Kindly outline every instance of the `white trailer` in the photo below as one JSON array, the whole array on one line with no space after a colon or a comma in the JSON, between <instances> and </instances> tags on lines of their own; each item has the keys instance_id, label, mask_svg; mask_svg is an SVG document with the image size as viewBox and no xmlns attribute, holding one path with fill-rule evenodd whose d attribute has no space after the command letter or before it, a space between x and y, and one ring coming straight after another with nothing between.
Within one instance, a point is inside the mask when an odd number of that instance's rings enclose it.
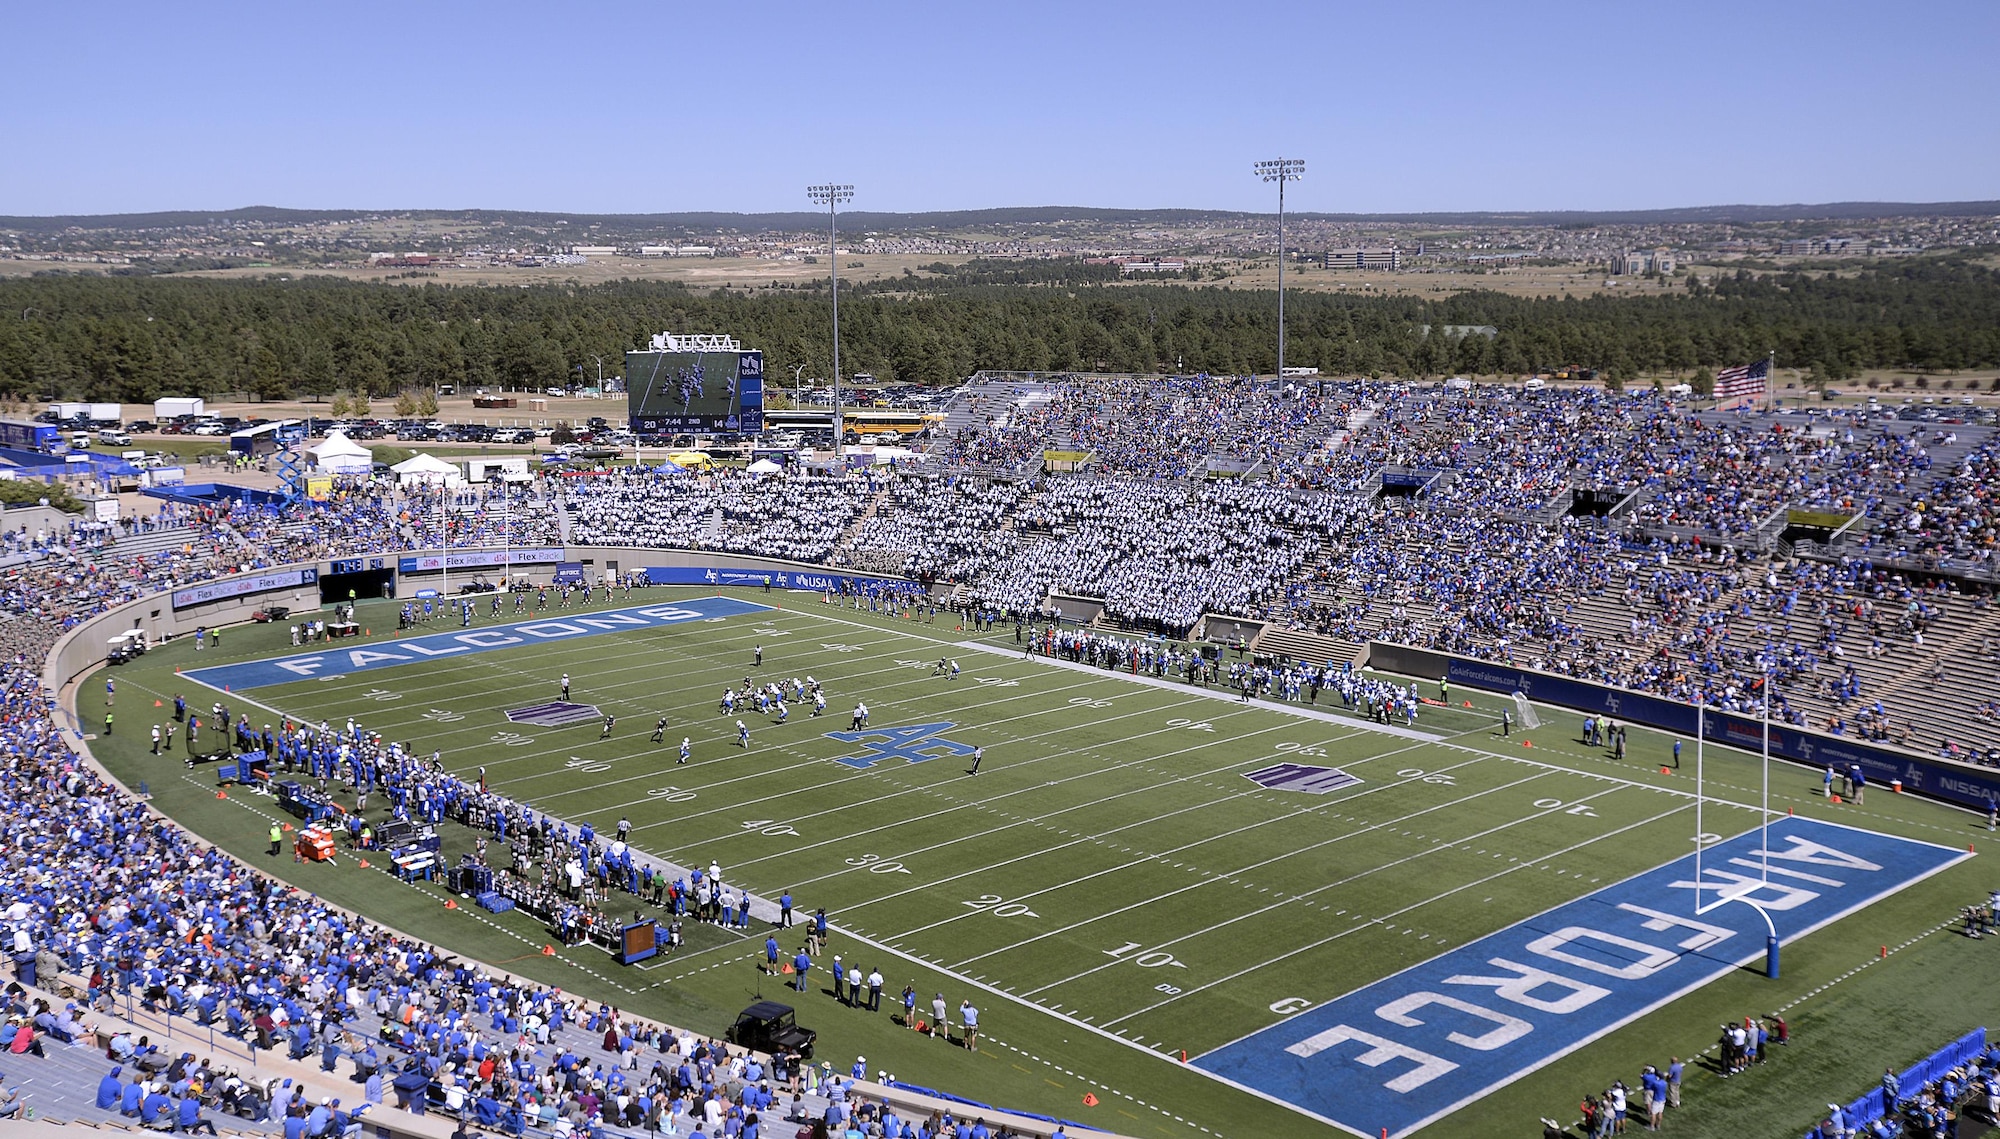
<instances>
[{"instance_id":1,"label":"white trailer","mask_svg":"<svg viewBox=\"0 0 2000 1139\"><path fill-rule=\"evenodd\" d=\"M118 403L91 403L88 408L88 416L94 423L103 423L118 424L122 422L122 405Z\"/></svg>"},{"instance_id":2,"label":"white trailer","mask_svg":"<svg viewBox=\"0 0 2000 1139\"><path fill-rule=\"evenodd\" d=\"M525 455L490 459L472 459L466 461L468 482L481 483L491 480L511 483L528 481L531 477L528 470L528 459Z\"/></svg>"},{"instance_id":3,"label":"white trailer","mask_svg":"<svg viewBox=\"0 0 2000 1139\"><path fill-rule=\"evenodd\" d=\"M154 419L162 421L169 420L183 416L201 416L205 414L205 404L203 398L167 397L154 400Z\"/></svg>"}]
</instances>

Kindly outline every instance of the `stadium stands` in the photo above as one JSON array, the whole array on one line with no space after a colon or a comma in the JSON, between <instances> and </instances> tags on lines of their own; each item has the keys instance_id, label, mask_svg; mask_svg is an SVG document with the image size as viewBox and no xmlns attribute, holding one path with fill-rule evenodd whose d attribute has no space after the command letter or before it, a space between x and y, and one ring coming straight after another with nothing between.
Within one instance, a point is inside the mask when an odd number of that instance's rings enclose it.
<instances>
[{"instance_id":1,"label":"stadium stands","mask_svg":"<svg viewBox=\"0 0 2000 1139\"><path fill-rule=\"evenodd\" d=\"M961 394L927 460L899 468L767 477L644 469L448 491L365 482L280 514L256 506L163 504L150 516L114 524L1 526L0 708L10 749L0 768L0 809L29 854L1 871L45 972L82 973L85 1004L133 997L256 1038L258 1018L292 999L256 976L265 967L297 972L290 933L305 924L336 930L360 955L400 956L416 990L456 992L541 1019L558 1045L579 1052L610 1030L605 1015L520 984L438 965L426 948L282 891L170 827L137 826L143 807L77 765L55 728L35 672L58 636L84 618L132 598L266 566L360 554L459 546L590 544L714 550L905 574L962 605L1043 614L1070 597L1105 632L1200 633L1211 620L1258 631L1253 648L1339 669L1373 639L1443 650L1739 711L1755 710L1763 677L1777 682L1774 718L1946 758L2000 765L2000 621L1992 607L2000 438L1989 428L1860 413L1685 413L1658 396L1415 388L1369 382L1286 391L1239 378L1070 377L989 379ZM616 1100L608 1073L595 1096L543 1087L547 1074L499 1044L512 1030L452 1024L446 1003L320 971L306 986L337 1009L334 1042L375 1040L414 1003L407 1057L437 1060L425 1088L449 1094L442 1063L467 1064L479 1035L512 1071L463 1090L482 1122L548 1099L572 1116ZM183 896L165 898L132 868L157 855L189 867ZM1087 452L1080 474L1041 475L1042 451ZM106 853L84 863L45 855L76 834ZM189 965L173 947L198 927L215 952ZM696 1051L626 1018L638 1046ZM1599 492L1607 508L1571 512L1575 490ZM115 936L92 917L116 909ZM30 808L54 795L60 812ZM230 908L254 900L254 920ZM327 1045L322 1023L306 1048Z\"/></svg>"}]
</instances>

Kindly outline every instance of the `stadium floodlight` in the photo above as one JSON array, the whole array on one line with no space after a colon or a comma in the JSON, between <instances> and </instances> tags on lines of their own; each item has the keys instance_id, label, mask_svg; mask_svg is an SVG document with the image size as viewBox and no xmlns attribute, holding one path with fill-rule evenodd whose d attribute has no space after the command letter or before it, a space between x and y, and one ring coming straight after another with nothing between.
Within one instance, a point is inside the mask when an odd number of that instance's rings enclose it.
<instances>
[{"instance_id":1,"label":"stadium floodlight","mask_svg":"<svg viewBox=\"0 0 2000 1139\"><path fill-rule=\"evenodd\" d=\"M832 296L832 334L833 338L832 377L834 428L834 450L836 462L843 457L844 441L844 418L841 410L838 317L837 250L837 207L853 199L854 187L850 184L829 184L808 185L807 194L813 202L825 205L829 211L829 245L830 285Z\"/></svg>"},{"instance_id":2,"label":"stadium floodlight","mask_svg":"<svg viewBox=\"0 0 2000 1139\"><path fill-rule=\"evenodd\" d=\"M1284 189L1287 182L1301 180L1305 166L1303 159L1279 158L1255 163L1253 169L1263 182L1276 182L1278 186L1278 322L1277 353L1279 382L1282 386L1285 371L1284 268L1286 253L1284 238Z\"/></svg>"}]
</instances>

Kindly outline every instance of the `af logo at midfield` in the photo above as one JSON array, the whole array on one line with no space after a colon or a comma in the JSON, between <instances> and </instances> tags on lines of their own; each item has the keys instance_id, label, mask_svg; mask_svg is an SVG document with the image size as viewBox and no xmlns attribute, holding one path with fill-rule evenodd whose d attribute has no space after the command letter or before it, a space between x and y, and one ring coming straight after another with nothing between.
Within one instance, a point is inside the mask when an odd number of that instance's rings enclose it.
<instances>
[{"instance_id":1,"label":"af logo at midfield","mask_svg":"<svg viewBox=\"0 0 2000 1139\"><path fill-rule=\"evenodd\" d=\"M825 733L826 737L840 742L861 744L864 748L863 754L838 758L836 762L859 769L867 769L883 761L900 760L910 763L919 763L935 758L973 755L974 746L943 738L942 733L954 727L953 721Z\"/></svg>"}]
</instances>

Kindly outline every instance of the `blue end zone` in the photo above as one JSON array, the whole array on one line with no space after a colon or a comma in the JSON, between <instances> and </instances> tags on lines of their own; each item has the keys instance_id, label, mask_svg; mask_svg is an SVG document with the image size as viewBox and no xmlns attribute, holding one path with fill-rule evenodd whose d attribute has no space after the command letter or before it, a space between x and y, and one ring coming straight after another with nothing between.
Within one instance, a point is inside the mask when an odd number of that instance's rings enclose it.
<instances>
[{"instance_id":1,"label":"blue end zone","mask_svg":"<svg viewBox=\"0 0 2000 1139\"><path fill-rule=\"evenodd\" d=\"M1197 1067L1361 1136L1409 1133L1764 954L1768 935L1764 919L1749 905L1724 904L1695 917L1695 856L1690 855L1476 941L1195 1059ZM1768 884L1757 830L1703 850L1700 893L1704 905L1728 896L1754 902L1770 914L1782 942L1806 934L1972 855L1965 851L1789 816L1771 822Z\"/></svg>"},{"instance_id":2,"label":"blue end zone","mask_svg":"<svg viewBox=\"0 0 2000 1139\"><path fill-rule=\"evenodd\" d=\"M436 634L346 648L191 670L185 676L213 688L237 691L307 679L347 674L452 656L613 633L769 611L770 607L732 598L712 597L680 602L638 606Z\"/></svg>"}]
</instances>

